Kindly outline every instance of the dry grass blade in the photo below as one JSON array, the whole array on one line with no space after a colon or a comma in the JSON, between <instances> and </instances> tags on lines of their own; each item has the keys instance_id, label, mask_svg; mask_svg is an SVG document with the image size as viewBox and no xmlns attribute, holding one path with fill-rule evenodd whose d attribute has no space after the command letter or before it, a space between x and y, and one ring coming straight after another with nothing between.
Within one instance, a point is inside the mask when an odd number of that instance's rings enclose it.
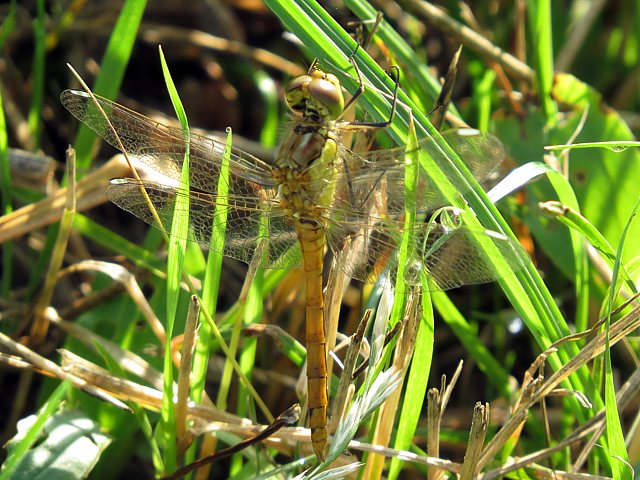
<instances>
[{"instance_id":1,"label":"dry grass blade","mask_svg":"<svg viewBox=\"0 0 640 480\"><path fill-rule=\"evenodd\" d=\"M90 394L117 407L126 410L130 410L127 406L109 394L95 387L81 378L69 372L47 359L41 356L27 347L13 340L9 337L0 332L0 345L9 350L14 352L25 362L29 364L33 367L51 376L59 379L63 381L69 381L73 386ZM46 311L42 313L46 315Z\"/></svg>"},{"instance_id":2,"label":"dry grass blade","mask_svg":"<svg viewBox=\"0 0 640 480\"><path fill-rule=\"evenodd\" d=\"M76 209L75 154L73 148L69 147L67 151L67 171L68 187L66 193L66 199L60 226L57 237L50 259L49 264L42 289L33 307L33 321L31 329L31 341L36 345L41 344L47 334L49 323L47 317L44 313L45 309L51 304L54 288L58 280L58 275L61 268L69 239L72 229L73 219Z\"/></svg>"},{"instance_id":3,"label":"dry grass blade","mask_svg":"<svg viewBox=\"0 0 640 480\"><path fill-rule=\"evenodd\" d=\"M468 443L460 476L460 480L468 480L475 478L479 465L478 465L489 421L489 404L482 405L479 401L474 408L470 434Z\"/></svg>"},{"instance_id":4,"label":"dry grass blade","mask_svg":"<svg viewBox=\"0 0 640 480\"><path fill-rule=\"evenodd\" d=\"M191 297L185 326L182 345L178 378L178 390L177 401L175 410L176 416L177 439L179 448L179 454L181 455L191 443L194 437L188 431L188 426L186 414L189 397L191 372L193 358L193 354L197 339L196 328L200 310L196 295Z\"/></svg>"},{"instance_id":5,"label":"dry grass blade","mask_svg":"<svg viewBox=\"0 0 640 480\"><path fill-rule=\"evenodd\" d=\"M211 455L200 459L184 467L179 469L170 476L162 477L163 480L172 480L180 478L189 473L202 467L230 456L250 446L265 440L274 434L284 426L293 424L298 421L301 410L299 405L295 404L280 415L268 426L259 433L231 447L229 447Z\"/></svg>"},{"instance_id":6,"label":"dry grass blade","mask_svg":"<svg viewBox=\"0 0 640 480\"><path fill-rule=\"evenodd\" d=\"M436 129L440 130L445 119L447 111L451 102L452 93L454 88L457 75L459 58L462 50L462 46L460 46L454 55L452 60L449 65L440 93L435 105L432 110L431 122Z\"/></svg>"},{"instance_id":7,"label":"dry grass blade","mask_svg":"<svg viewBox=\"0 0 640 480\"><path fill-rule=\"evenodd\" d=\"M405 310L405 315L402 321L402 334L396 345L392 368L400 372L399 381L403 382L414 351L417 330L420 317L420 293L416 288L410 295ZM373 445L385 446L389 444L398 406L401 398L401 389L397 388L381 406L372 439ZM375 454L369 457L364 473L365 478L380 478L384 464L384 456Z\"/></svg>"},{"instance_id":8,"label":"dry grass blade","mask_svg":"<svg viewBox=\"0 0 640 480\"><path fill-rule=\"evenodd\" d=\"M252 47L243 43L212 35L208 33L196 30L158 25L143 24L142 37L145 41L153 45L164 44L170 41L186 42L192 45L236 55L243 57L281 71L293 77L303 74L307 71L295 63L291 62L267 50Z\"/></svg>"},{"instance_id":9,"label":"dry grass blade","mask_svg":"<svg viewBox=\"0 0 640 480\"><path fill-rule=\"evenodd\" d=\"M427 453L429 457L437 458L440 456L439 441L440 435L441 405L441 400L440 391L436 388L431 388L427 394ZM428 473L428 480L435 480L440 477L441 473L440 471L434 468L429 468Z\"/></svg>"},{"instance_id":10,"label":"dry grass blade","mask_svg":"<svg viewBox=\"0 0 640 480\"><path fill-rule=\"evenodd\" d=\"M531 68L513 56L504 51L482 36L471 29L457 22L437 7L428 2L418 2L414 0L404 0L398 3L400 3L409 9L414 11L428 22L450 35L465 46L490 60L498 63L509 73L514 76L527 82L532 83L534 78L534 73Z\"/></svg>"},{"instance_id":11,"label":"dry grass blade","mask_svg":"<svg viewBox=\"0 0 640 480\"><path fill-rule=\"evenodd\" d=\"M427 456L418 455L412 452L404 450L399 450L391 448L378 446L353 440L349 444L349 448L353 450L373 453L374 452L383 455L388 458L397 458L405 461L427 466L457 474L461 472L462 467L460 463L454 462L449 460Z\"/></svg>"},{"instance_id":12,"label":"dry grass blade","mask_svg":"<svg viewBox=\"0 0 640 480\"><path fill-rule=\"evenodd\" d=\"M122 266L117 264L91 260L80 262L73 265L65 270L67 274L75 272L91 270L92 271L98 271L112 278L113 280L122 284L132 300L137 306L157 338L162 345L165 340L165 330L139 285L134 275ZM178 357L177 354L173 356L175 364L178 365Z\"/></svg>"},{"instance_id":13,"label":"dry grass blade","mask_svg":"<svg viewBox=\"0 0 640 480\"><path fill-rule=\"evenodd\" d=\"M70 352L62 350L63 370L78 378L90 385L106 392L110 395L128 401L133 402L144 408L157 411L161 408L163 395L161 390L149 387L115 375L100 367ZM228 424L248 426L252 423L234 415L216 409L209 405L197 405L189 403L187 409L187 415L202 422L223 422Z\"/></svg>"},{"instance_id":14,"label":"dry grass blade","mask_svg":"<svg viewBox=\"0 0 640 480\"><path fill-rule=\"evenodd\" d=\"M359 355L364 335L372 315L372 310L367 309L361 320L355 333L351 336L350 343L345 359L343 371L339 383L337 393L333 401L332 412L329 428L329 433L334 432L340 422L346 413L346 408L348 404L348 399L352 398L355 389L352 382L357 359Z\"/></svg>"},{"instance_id":15,"label":"dry grass blade","mask_svg":"<svg viewBox=\"0 0 640 480\"><path fill-rule=\"evenodd\" d=\"M603 331L581 349L580 354L544 381L542 372L547 355L554 352L556 348L552 347L538 357L526 373L521 391L512 415L485 448L479 461L480 468L489 463L506 442L518 436L532 407L557 391L557 386L573 372L602 353L605 347L605 335ZM580 440L590 433L592 437L577 460L577 467L584 460L604 429L604 412L602 411L574 431L570 437L547 449L526 456L506 466L486 474L484 478L494 478L542 460L557 451ZM640 325L640 306L636 306L629 312L611 326L611 345L623 339ZM629 394L630 390L637 393L639 377L636 372L619 392L617 396L621 412L633 394ZM574 395L575 391L565 393Z\"/></svg>"},{"instance_id":16,"label":"dry grass blade","mask_svg":"<svg viewBox=\"0 0 640 480\"><path fill-rule=\"evenodd\" d=\"M350 279L338 265L339 259L334 257L331 266L325 291L325 307L324 311L325 325L326 347L328 353L327 358L327 372L333 371L333 356L331 354L335 349L339 324L340 314L343 298L346 292ZM335 431L337 418L330 418L328 424L328 430L329 434ZM334 415L338 408L345 408L341 405L334 403ZM343 251L339 253L338 257L343 257L349 254ZM339 386L339 394L342 387L343 386Z\"/></svg>"},{"instance_id":17,"label":"dry grass blade","mask_svg":"<svg viewBox=\"0 0 640 480\"><path fill-rule=\"evenodd\" d=\"M529 467L541 470L536 464L545 460L556 452L560 451L577 442L585 439L590 435L585 446L573 465L573 471L577 472L581 467L585 457L603 432L605 427L605 413L602 409L587 422L576 429L566 438L558 442L551 447L519 458L515 458L506 465L489 471L482 475L485 480L501 477L522 468ZM620 413L624 411L638 395L640 391L640 370L636 370L620 389L617 395L617 401ZM573 478L606 478L576 473L572 473ZM564 478L563 472L555 471L559 478ZM541 471L541 478L550 477L549 473L544 476Z\"/></svg>"},{"instance_id":18,"label":"dry grass blade","mask_svg":"<svg viewBox=\"0 0 640 480\"><path fill-rule=\"evenodd\" d=\"M447 385L445 374L441 378L441 385L440 389L434 388L430 389L427 395L428 400L427 405L427 453L429 457L437 458L440 454L440 430L441 422L454 387L462 371L463 361L461 360L458 365L450 383ZM434 480L442 477L444 471L434 468L429 468L428 473L429 480Z\"/></svg>"},{"instance_id":19,"label":"dry grass blade","mask_svg":"<svg viewBox=\"0 0 640 480\"><path fill-rule=\"evenodd\" d=\"M14 239L60 220L62 216L68 193L68 187L59 190L53 195L35 203L30 204L14 211L10 214L0 217L0 243ZM122 155L118 155L79 181L76 186L77 211L85 211L107 202L104 186L110 178L130 175L130 171Z\"/></svg>"}]
</instances>

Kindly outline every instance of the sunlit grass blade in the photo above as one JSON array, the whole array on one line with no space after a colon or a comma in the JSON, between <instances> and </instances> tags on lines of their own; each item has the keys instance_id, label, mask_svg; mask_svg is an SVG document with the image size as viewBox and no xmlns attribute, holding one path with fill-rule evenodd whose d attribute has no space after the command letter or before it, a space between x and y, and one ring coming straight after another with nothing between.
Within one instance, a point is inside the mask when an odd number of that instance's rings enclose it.
<instances>
[{"instance_id":1,"label":"sunlit grass blade","mask_svg":"<svg viewBox=\"0 0 640 480\"><path fill-rule=\"evenodd\" d=\"M212 254L211 250L223 251L226 236L227 217L229 212L227 200L229 180L229 163L230 147L232 143L232 131L228 129L227 141L225 154L222 165L220 169L220 176L218 182L218 199L220 203L216 205L216 210L212 227L213 230L212 241L210 248L210 258ZM235 360L239 338L239 332L237 328L234 328L229 346L229 352L221 380L216 400L216 406L222 410L227 410L227 396L231 385L231 381L233 370L233 365L231 359ZM212 292L203 292L210 295L217 292L218 288L217 285ZM234 327L236 326L240 318L238 314Z\"/></svg>"},{"instance_id":2,"label":"sunlit grass blade","mask_svg":"<svg viewBox=\"0 0 640 480\"><path fill-rule=\"evenodd\" d=\"M173 355L171 343L181 286L182 270L188 235L189 221L189 216L183 212L189 212L189 198L185 195L176 197L175 208L171 228L172 234L169 239L167 266L167 297L166 302L167 314L166 337L163 372L164 378L162 420L158 427L162 435L166 470L172 473L177 467L176 418L173 397ZM189 143L190 134L186 114L180 100L161 49L160 54L163 72L168 91L183 130L185 149L184 160L180 177L180 188L184 191L189 191Z\"/></svg>"},{"instance_id":3,"label":"sunlit grass blade","mask_svg":"<svg viewBox=\"0 0 640 480\"><path fill-rule=\"evenodd\" d=\"M327 458L315 468L311 475L321 471L339 457L341 453L347 449L349 443L355 435L359 426L392 394L399 385L400 381L399 373L395 369L391 368L380 373L362 394L358 396L349 409L347 414L336 430L332 443L327 454Z\"/></svg>"},{"instance_id":4,"label":"sunlit grass blade","mask_svg":"<svg viewBox=\"0 0 640 480\"><path fill-rule=\"evenodd\" d=\"M559 150L560 151L577 149L598 148L605 148L615 152L622 152L631 147L640 147L640 142L628 140L630 141L615 141L593 142L586 142L578 143L546 146L544 150L553 151Z\"/></svg>"},{"instance_id":5,"label":"sunlit grass blade","mask_svg":"<svg viewBox=\"0 0 640 480\"><path fill-rule=\"evenodd\" d=\"M605 331L606 347L604 353L605 375L605 398L606 434L608 453L612 455L611 465L614 479L631 480L634 476L634 472L630 462L620 417L618 409L614 383L614 374L611 359L610 330L611 324L611 316L615 301L618 294L620 282L620 273L625 245L628 240L629 229L640 210L640 200L637 200L634 208L625 227L616 252L616 259L613 270L613 276L608 297L605 306Z\"/></svg>"},{"instance_id":6,"label":"sunlit grass blade","mask_svg":"<svg viewBox=\"0 0 640 480\"><path fill-rule=\"evenodd\" d=\"M241 308L234 322L229 343L229 349L223 370L216 399L216 405L219 409L224 411L228 409L228 399L231 388L234 370L233 361L235 361L237 356L243 319L243 309L244 303L242 297L239 301ZM216 211L213 228L217 231L213 234L218 248L222 248L225 240L225 232L228 210L226 198L228 194L229 176L229 163L230 147L232 143L232 138L231 129L228 129L227 144L227 150L221 167L220 176L218 183L218 197L220 204L216 206ZM239 454L235 454L232 463L232 470L235 472L241 469L241 464L239 461ZM249 382L250 370L242 369L242 373ZM248 390L244 388L241 396L242 400L246 400L248 396ZM206 453L203 450L201 457Z\"/></svg>"},{"instance_id":7,"label":"sunlit grass blade","mask_svg":"<svg viewBox=\"0 0 640 480\"><path fill-rule=\"evenodd\" d=\"M636 292L636 287L629 273L623 264L617 263L618 259L617 254L604 236L584 217L577 211L572 208L565 205L560 202L552 201L541 205L542 211L547 215L552 216L568 227L573 231L578 233L584 237L603 257L610 267L618 269L617 275L623 281L632 292Z\"/></svg>"},{"instance_id":8,"label":"sunlit grass blade","mask_svg":"<svg viewBox=\"0 0 640 480\"><path fill-rule=\"evenodd\" d=\"M217 205L212 225L211 243L208 252L202 291L202 308L214 318L217 310L217 303L223 257L219 252L223 251L225 241L226 223L228 212L226 197L228 193L229 177L229 159L232 143L232 133L229 128L228 132L217 186L218 198L221 204ZM192 396L195 402L202 402L205 392L206 376L213 339L212 325L206 321L204 314L201 314L200 328L194 356L192 379ZM205 457L213 453L216 441L213 435L206 435L200 447L199 458ZM195 458L195 450L191 449L186 458L188 463ZM209 465L202 467L203 476L210 469Z\"/></svg>"},{"instance_id":9,"label":"sunlit grass blade","mask_svg":"<svg viewBox=\"0 0 640 480\"><path fill-rule=\"evenodd\" d=\"M407 283L407 276L413 275L408 270L416 259L416 238L413 234L416 217L416 202L419 167L417 155L417 138L412 119L409 125L409 135L406 150L404 176L404 193L405 203L404 228L398 254L398 265L395 289L399 299L406 299L410 287ZM391 327L401 320L404 313L404 306L403 301L396 301L391 316ZM417 271L412 273L422 275L422 265L416 265ZM416 283L417 278L413 278L413 283Z\"/></svg>"}]
</instances>

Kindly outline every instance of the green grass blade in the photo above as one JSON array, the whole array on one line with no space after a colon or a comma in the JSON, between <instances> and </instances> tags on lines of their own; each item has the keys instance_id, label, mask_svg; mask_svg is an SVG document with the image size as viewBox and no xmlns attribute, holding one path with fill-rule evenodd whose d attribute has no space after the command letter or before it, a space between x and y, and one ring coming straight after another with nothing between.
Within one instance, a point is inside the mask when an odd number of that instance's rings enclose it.
<instances>
[{"instance_id":1,"label":"green grass blade","mask_svg":"<svg viewBox=\"0 0 640 480\"><path fill-rule=\"evenodd\" d=\"M542 104L542 108L546 116L548 122L555 122L557 111L556 106L551 94L553 86L554 65L553 54L553 43L551 27L551 0L536 0L527 3L529 23L531 35L531 43L534 47L534 60L536 64L535 71L537 75L538 85L538 91Z\"/></svg>"},{"instance_id":2,"label":"green grass blade","mask_svg":"<svg viewBox=\"0 0 640 480\"><path fill-rule=\"evenodd\" d=\"M618 294L620 281L620 273L625 245L628 239L629 228L640 210L640 199L638 199L631 215L626 225L616 253L616 260L613 270L613 276L608 297L606 301L606 316L605 331L606 347L604 352L605 372L605 400L606 436L608 452L612 458L611 465L614 479L629 480L633 479L633 469L630 462L617 405L614 382L614 376L611 358L610 338L611 314Z\"/></svg>"},{"instance_id":3,"label":"green grass blade","mask_svg":"<svg viewBox=\"0 0 640 480\"><path fill-rule=\"evenodd\" d=\"M6 480L10 479L24 457L29 450L38 440L45 422L59 409L60 405L64 398L70 390L70 384L66 382L62 382L49 397L44 405L38 411L36 420L30 428L27 433L11 451L8 455L2 466L0 473L0 480Z\"/></svg>"},{"instance_id":4,"label":"green grass blade","mask_svg":"<svg viewBox=\"0 0 640 480\"><path fill-rule=\"evenodd\" d=\"M552 151L560 151L578 149L601 148L605 148L617 153L625 151L628 148L636 147L636 148L640 147L640 142L631 140L621 140L619 141L586 142L572 144L552 145L545 147L545 150Z\"/></svg>"},{"instance_id":5,"label":"green grass blade","mask_svg":"<svg viewBox=\"0 0 640 480\"><path fill-rule=\"evenodd\" d=\"M245 307L245 312L243 325L249 325L262 322L264 299L261 294L262 286L264 275L263 269L259 268L256 273L251 286ZM251 381L252 375L255 365L258 342L256 337L247 337L242 340L242 346L239 361L243 374ZM255 413L251 407L251 394L241 383L238 388L238 392L236 406L236 413L240 416L247 418L255 418ZM230 471L233 474L241 470L243 463L243 455L239 453L232 458L232 463Z\"/></svg>"},{"instance_id":6,"label":"green grass blade","mask_svg":"<svg viewBox=\"0 0 640 480\"><path fill-rule=\"evenodd\" d=\"M2 210L2 215L7 215L13 211L12 202L11 171L10 170L6 119L4 113L3 95L2 88L0 88L0 192L2 195L2 201L0 207ZM13 251L13 242L7 242L2 245L2 282L0 286L0 296L7 299L11 291L12 279Z\"/></svg>"},{"instance_id":7,"label":"green grass blade","mask_svg":"<svg viewBox=\"0 0 640 480\"><path fill-rule=\"evenodd\" d=\"M171 235L169 239L167 266L167 297L166 302L167 314L166 337L164 356L164 374L163 405L161 415L162 421L159 427L163 434L163 442L166 470L171 472L177 468L177 459L175 417L175 412L173 398L173 366L171 344L177 308L181 290L182 271L187 241L187 234L189 226L189 216L183 213L189 211L189 200L186 195L176 196L175 210L172 220ZM189 145L190 133L185 111L180 100L161 49L160 54L163 72L169 94L183 131L185 147L185 155L181 173L179 187L185 191L189 191Z\"/></svg>"},{"instance_id":8,"label":"green grass blade","mask_svg":"<svg viewBox=\"0 0 640 480\"><path fill-rule=\"evenodd\" d=\"M118 94L126 68L128 64L137 35L139 26L146 6L146 0L127 0L124 4L113 29L104 55L101 64L101 68L93 89L94 93L113 100ZM91 157L94 151L96 136L94 132L83 124L78 131L74 143L77 153L78 171L88 171L91 164Z\"/></svg>"},{"instance_id":9,"label":"green grass blade","mask_svg":"<svg viewBox=\"0 0 640 480\"><path fill-rule=\"evenodd\" d=\"M434 315L431 296L426 289L427 285L423 285L425 289L422 298L422 314L418 329L415 347L410 370L407 378L402 407L397 424L397 429L393 448L397 450L409 450L419 422L427 390L429 374L431 370L434 342ZM390 480L398 478L403 462L397 458L392 458L388 476Z\"/></svg>"},{"instance_id":10,"label":"green grass blade","mask_svg":"<svg viewBox=\"0 0 640 480\"><path fill-rule=\"evenodd\" d=\"M31 134L31 147L35 150L40 145L40 141L42 126L42 113L45 73L46 37L45 14L45 4L44 0L38 0L36 3L37 14L36 19L33 24L34 38L34 54L32 64L32 90L31 107L28 116L28 122Z\"/></svg>"},{"instance_id":11,"label":"green grass blade","mask_svg":"<svg viewBox=\"0 0 640 480\"><path fill-rule=\"evenodd\" d=\"M73 229L105 248L122 255L132 261L136 265L149 271L155 275L162 278L166 277L166 270L165 266L152 252L129 241L119 235L97 223L84 215L77 213L74 218Z\"/></svg>"},{"instance_id":12,"label":"green grass blade","mask_svg":"<svg viewBox=\"0 0 640 480\"><path fill-rule=\"evenodd\" d=\"M495 71L491 70L487 70L479 80L474 83L474 87L473 97L478 111L476 125L479 130L484 132L489 131L492 109L492 93L494 89L496 77Z\"/></svg>"},{"instance_id":13,"label":"green grass blade","mask_svg":"<svg viewBox=\"0 0 640 480\"><path fill-rule=\"evenodd\" d=\"M16 0L11 0L10 4L2 23L0 30L0 51L4 50L6 40L15 27L16 13Z\"/></svg>"},{"instance_id":14,"label":"green grass blade","mask_svg":"<svg viewBox=\"0 0 640 480\"><path fill-rule=\"evenodd\" d=\"M559 202L548 202L543 205L543 210L546 214L558 219L562 223L585 238L603 257L610 267L614 268L618 268L618 275L634 293L636 291L636 287L629 273L626 269L623 264L615 265L618 260L617 253L603 235L584 217L577 211Z\"/></svg>"},{"instance_id":15,"label":"green grass blade","mask_svg":"<svg viewBox=\"0 0 640 480\"><path fill-rule=\"evenodd\" d=\"M413 126L413 122L410 122L410 130L409 141L407 145L407 154L405 158L405 165L404 180L405 190L404 194L405 202L405 210L404 227L398 255L398 270L395 287L397 297L392 310L390 322L392 327L401 320L404 313L405 302L398 300L407 298L409 286L407 285L405 276L407 267L411 264L411 259L415 258L416 239L412 233L416 219L416 191L418 179L418 159L416 154L417 148L417 140Z\"/></svg>"},{"instance_id":16,"label":"green grass blade","mask_svg":"<svg viewBox=\"0 0 640 480\"><path fill-rule=\"evenodd\" d=\"M229 177L229 159L233 137L230 128L227 132L227 139L218 181L218 197L221 201L217 207L212 226L212 231L204 279L202 286L202 303L201 308L205 311L210 313L211 317L215 317L218 299L218 292L220 288L220 274L222 270L222 262L223 256L219 252L224 251L225 235L228 210L225 199L228 193ZM201 323L193 363L193 384L192 395L196 402L202 401L211 346L212 336L212 327L204 318L201 313Z\"/></svg>"},{"instance_id":17,"label":"green grass blade","mask_svg":"<svg viewBox=\"0 0 640 480\"><path fill-rule=\"evenodd\" d=\"M213 226L217 251L222 251L225 240L228 213L227 200L229 180L229 163L228 158L231 150L227 150L218 183L218 188L222 188L222 192L218 191L220 202L216 209L216 213ZM227 406L228 394L230 390L234 365L233 362L236 358L238 344L240 339L240 326L242 322L242 317L239 313L235 318L231 339L229 342L229 352L224 366L216 401L216 406L223 411L227 411ZM227 149L232 143L232 138L231 131L229 128L227 140Z\"/></svg>"},{"instance_id":18,"label":"green grass blade","mask_svg":"<svg viewBox=\"0 0 640 480\"><path fill-rule=\"evenodd\" d=\"M218 197L222 203L217 206L212 226L212 232L210 246L208 253L203 286L201 308L210 313L211 317L215 317L219 289L223 255L218 252L223 252L228 210L225 199L228 193L229 177L229 160L232 143L232 133L229 128L217 186ZM192 394L195 402L202 401L206 379L206 375L210 354L212 338L212 326L201 315L200 331L194 357Z\"/></svg>"}]
</instances>

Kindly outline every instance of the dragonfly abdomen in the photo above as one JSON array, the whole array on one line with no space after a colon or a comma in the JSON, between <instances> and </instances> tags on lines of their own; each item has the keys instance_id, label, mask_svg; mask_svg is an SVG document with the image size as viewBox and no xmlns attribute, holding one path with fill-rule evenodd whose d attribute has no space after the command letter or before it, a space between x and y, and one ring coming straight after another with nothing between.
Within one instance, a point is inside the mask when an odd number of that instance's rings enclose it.
<instances>
[{"instance_id":1,"label":"dragonfly abdomen","mask_svg":"<svg viewBox=\"0 0 640 480\"><path fill-rule=\"evenodd\" d=\"M311 440L315 453L319 458L323 458L327 439L327 423L326 416L328 399L327 390L326 342L324 324L324 303L322 285L322 276L325 239L323 229L320 224L303 220L296 222L296 230L301 247L306 278L306 327L308 398L309 424L311 431Z\"/></svg>"}]
</instances>

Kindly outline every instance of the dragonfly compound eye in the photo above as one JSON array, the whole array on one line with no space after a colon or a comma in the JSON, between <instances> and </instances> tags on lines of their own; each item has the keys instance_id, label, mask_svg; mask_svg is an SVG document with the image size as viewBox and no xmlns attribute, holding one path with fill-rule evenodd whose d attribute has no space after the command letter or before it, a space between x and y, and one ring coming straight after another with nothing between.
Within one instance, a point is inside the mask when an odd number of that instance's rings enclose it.
<instances>
[{"instance_id":1,"label":"dragonfly compound eye","mask_svg":"<svg viewBox=\"0 0 640 480\"><path fill-rule=\"evenodd\" d=\"M308 88L309 95L314 99L314 105L317 105L318 110L324 110L323 114L332 119L338 118L344 109L344 99L339 82L334 75L326 74L323 78L315 78L309 83Z\"/></svg>"}]
</instances>

